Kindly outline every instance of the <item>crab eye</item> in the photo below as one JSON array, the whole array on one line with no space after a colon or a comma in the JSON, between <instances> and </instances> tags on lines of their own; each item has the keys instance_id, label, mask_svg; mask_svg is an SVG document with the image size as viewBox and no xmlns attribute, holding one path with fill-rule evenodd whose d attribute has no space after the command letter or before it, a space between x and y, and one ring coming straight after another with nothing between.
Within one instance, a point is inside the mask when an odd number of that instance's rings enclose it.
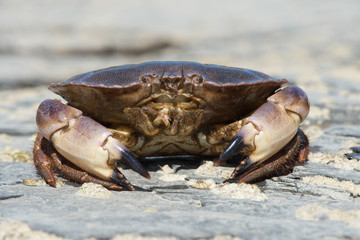
<instances>
[{"instance_id":1,"label":"crab eye","mask_svg":"<svg viewBox=\"0 0 360 240\"><path fill-rule=\"evenodd\" d=\"M201 84L205 81L204 80L203 76L195 74L192 76L192 82L195 84Z\"/></svg>"},{"instance_id":2,"label":"crab eye","mask_svg":"<svg viewBox=\"0 0 360 240\"><path fill-rule=\"evenodd\" d=\"M147 77L145 76L141 76L140 81L143 83L147 83Z\"/></svg>"},{"instance_id":3,"label":"crab eye","mask_svg":"<svg viewBox=\"0 0 360 240\"><path fill-rule=\"evenodd\" d=\"M144 84L150 84L157 80L158 78L159 80L159 75L154 73L150 74L146 74L140 77L139 81Z\"/></svg>"},{"instance_id":4,"label":"crab eye","mask_svg":"<svg viewBox=\"0 0 360 240\"><path fill-rule=\"evenodd\" d=\"M140 77L140 82L144 84L148 84L152 83L153 79L152 75L145 75Z\"/></svg>"},{"instance_id":5,"label":"crab eye","mask_svg":"<svg viewBox=\"0 0 360 240\"><path fill-rule=\"evenodd\" d=\"M197 81L198 84L202 84L204 82L204 78L202 76L198 76Z\"/></svg>"},{"instance_id":6,"label":"crab eye","mask_svg":"<svg viewBox=\"0 0 360 240\"><path fill-rule=\"evenodd\" d=\"M184 77L188 80L186 81L189 81L194 84L200 84L204 83L205 80L204 77L198 74L189 74Z\"/></svg>"}]
</instances>

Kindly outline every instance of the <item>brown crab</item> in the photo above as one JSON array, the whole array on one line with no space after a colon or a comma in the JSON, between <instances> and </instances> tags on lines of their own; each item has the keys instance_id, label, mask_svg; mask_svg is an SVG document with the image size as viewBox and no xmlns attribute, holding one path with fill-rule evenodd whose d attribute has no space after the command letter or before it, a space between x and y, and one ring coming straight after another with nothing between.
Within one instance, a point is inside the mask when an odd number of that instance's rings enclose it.
<instances>
[{"instance_id":1,"label":"brown crab","mask_svg":"<svg viewBox=\"0 0 360 240\"><path fill-rule=\"evenodd\" d=\"M49 89L67 99L68 105L56 100L46 100L41 103L37 111L36 121L39 131L34 148L34 162L41 175L49 185L55 186L54 170L58 171L66 178L79 183L90 182L98 183L110 189L120 190L124 189L135 190L131 184L120 171L119 167L126 165L146 178L150 176L138 159L151 156L218 156L216 165L235 159L239 164L235 169L230 178L238 182L257 182L263 179L290 173L296 163L304 163L308 154L308 139L299 128L299 124L305 119L310 108L306 94L297 86L287 86L288 81L284 79L275 79L265 74L252 70L186 62L149 62L136 65L118 66L78 75L62 83L50 84Z\"/></svg>"}]
</instances>

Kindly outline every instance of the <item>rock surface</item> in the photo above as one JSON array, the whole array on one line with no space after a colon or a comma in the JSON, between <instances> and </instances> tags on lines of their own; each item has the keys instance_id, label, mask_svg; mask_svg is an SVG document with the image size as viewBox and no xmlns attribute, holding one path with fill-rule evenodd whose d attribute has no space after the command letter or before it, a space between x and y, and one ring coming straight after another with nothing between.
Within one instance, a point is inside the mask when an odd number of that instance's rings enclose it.
<instances>
[{"instance_id":1,"label":"rock surface","mask_svg":"<svg viewBox=\"0 0 360 240\"><path fill-rule=\"evenodd\" d=\"M344 154L354 152L350 147L360 147L360 55L359 2L354 0L345 2L329 1L234 1L219 2L209 0L164 2L159 0L149 1L56 1L35 0L31 2L20 0L4 1L0 2L0 97L0 239L62 238L77 239L230 239L360 239L360 160L355 157L349 160ZM271 179L255 185L221 184L232 168L215 167L209 162L184 168L176 164L165 166L149 165L152 180L147 180L130 171L125 171L125 175L139 190L135 192L114 192L91 185L80 186L59 177L59 188L52 188L44 184L34 168L30 154L36 128L34 117L38 103L47 98L57 98L45 86L51 82L64 80L76 74L109 66L155 60L186 60L256 69L275 77L286 78L306 91L311 103L311 112L302 127L310 138L311 152L308 164L296 167L293 173L287 176Z\"/></svg>"}]
</instances>

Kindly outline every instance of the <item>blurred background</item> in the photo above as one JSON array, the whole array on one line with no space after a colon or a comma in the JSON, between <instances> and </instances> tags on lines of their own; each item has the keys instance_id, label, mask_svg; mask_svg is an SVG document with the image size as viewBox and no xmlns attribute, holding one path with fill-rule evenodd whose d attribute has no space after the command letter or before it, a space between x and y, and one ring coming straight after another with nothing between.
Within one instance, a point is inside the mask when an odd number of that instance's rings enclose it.
<instances>
[{"instance_id":1,"label":"blurred background","mask_svg":"<svg viewBox=\"0 0 360 240\"><path fill-rule=\"evenodd\" d=\"M36 132L34 117L37 106L44 98L55 97L45 88L49 83L65 80L77 74L116 65L162 60L179 60L194 61L254 69L279 78L286 78L301 87L308 93L313 108L306 123L314 122L321 125L330 121L353 124L360 124L360 57L360 2L356 0L342 1L290 1L276 0L266 1L254 0L242 1L230 0L221 2L213 0L192 0L173 1L149 0L138 1L66 0L60 1L38 0L27 1L21 0L0 0L0 94L4 100L0 105L0 132L12 134L32 134Z\"/></svg>"},{"instance_id":2,"label":"blurred background","mask_svg":"<svg viewBox=\"0 0 360 240\"><path fill-rule=\"evenodd\" d=\"M242 67L259 70L274 76L285 77L308 85L319 84L319 78L332 74L332 78L339 77L343 81L350 81L359 76L360 62L359 58L360 52L359 40L360 34L360 1L289 1L277 0L265 1L255 0L241 1L231 0L223 2L208 0L192 1L188 0L165 2L160 0L140 1L91 0L59 1L35 0L31 1L13 0L6 1L2 0L0 4L0 87L31 86L64 80L76 74L114 65L159 60L186 60ZM338 83L334 80L330 80L334 86Z\"/></svg>"}]
</instances>

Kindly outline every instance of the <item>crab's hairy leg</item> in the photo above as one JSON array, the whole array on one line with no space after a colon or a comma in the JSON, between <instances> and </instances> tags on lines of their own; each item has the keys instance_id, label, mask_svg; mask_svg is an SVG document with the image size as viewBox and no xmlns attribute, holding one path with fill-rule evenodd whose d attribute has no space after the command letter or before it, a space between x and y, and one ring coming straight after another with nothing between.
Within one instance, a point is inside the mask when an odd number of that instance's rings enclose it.
<instances>
[{"instance_id":1,"label":"crab's hairy leg","mask_svg":"<svg viewBox=\"0 0 360 240\"><path fill-rule=\"evenodd\" d=\"M46 142L47 140L40 134L38 134L36 138L33 150L33 157L35 166L44 180L51 186L55 187L56 185L56 180L53 173L53 169L54 167L52 161L46 153Z\"/></svg>"},{"instance_id":2,"label":"crab's hairy leg","mask_svg":"<svg viewBox=\"0 0 360 240\"><path fill-rule=\"evenodd\" d=\"M299 149L299 153L296 159L299 164L304 164L304 162L308 160L307 158L310 151L309 141L307 136L305 134L300 128L299 130L301 139L301 143Z\"/></svg>"},{"instance_id":3,"label":"crab's hairy leg","mask_svg":"<svg viewBox=\"0 0 360 240\"><path fill-rule=\"evenodd\" d=\"M216 163L218 165L226 161L235 157L240 160L240 164L238 168L247 168L250 164L263 162L278 152L288 144L298 131L299 125L306 117L309 111L309 104L306 94L299 88L295 86L291 86L277 92L268 98L266 103L260 106L259 108L243 121L243 125L231 141L228 146L220 156Z\"/></svg>"},{"instance_id":4,"label":"crab's hairy leg","mask_svg":"<svg viewBox=\"0 0 360 240\"><path fill-rule=\"evenodd\" d=\"M262 180L276 176L280 176L288 174L292 172L294 166L298 164L302 164L306 160L309 150L309 145L308 140L305 134L301 130L300 129L293 139L282 149L270 158L263 162L257 163L252 164L246 168L240 169L242 168L237 167L231 175L230 179L237 179L237 182L252 183L262 181Z\"/></svg>"},{"instance_id":5,"label":"crab's hairy leg","mask_svg":"<svg viewBox=\"0 0 360 240\"><path fill-rule=\"evenodd\" d=\"M112 180L118 184L123 183L121 178L117 171L117 164L127 165L135 171L147 178L151 178L149 174L131 152L116 139L112 137L112 133L106 128L90 118L83 116L81 111L57 101L51 100L46 100L40 104L37 113L36 122L42 135L51 142L57 152L82 170L86 171L106 181Z\"/></svg>"}]
</instances>

